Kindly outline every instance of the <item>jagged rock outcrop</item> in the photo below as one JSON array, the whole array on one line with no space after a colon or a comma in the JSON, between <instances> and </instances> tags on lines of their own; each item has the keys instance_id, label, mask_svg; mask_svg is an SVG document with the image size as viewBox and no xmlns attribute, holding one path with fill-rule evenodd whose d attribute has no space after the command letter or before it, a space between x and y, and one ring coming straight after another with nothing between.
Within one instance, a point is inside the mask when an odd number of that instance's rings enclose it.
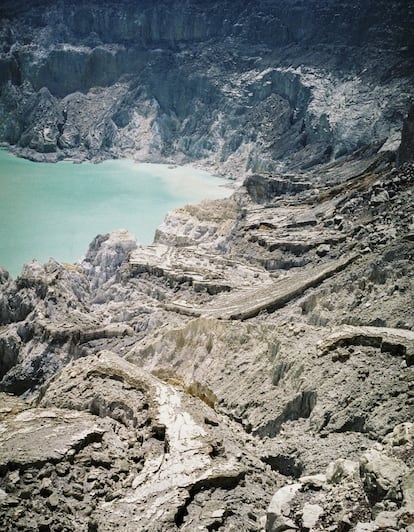
<instances>
[{"instance_id":1,"label":"jagged rock outcrop","mask_svg":"<svg viewBox=\"0 0 414 532\"><path fill-rule=\"evenodd\" d=\"M274 486L276 477L244 449L236 428L201 401L143 371L110 352L101 352L68 365L40 391L31 408L8 396L0 396L3 405L0 423L1 457L0 505L2 510L0 520L3 530L64 526L70 529L85 530L113 530L119 528L126 530L192 530L196 525L206 528L232 522L237 527L256 518L251 503L255 490L257 512L261 511L262 497L269 498L263 487L263 479ZM250 502L243 511L247 482Z\"/></svg>"},{"instance_id":2,"label":"jagged rock outcrop","mask_svg":"<svg viewBox=\"0 0 414 532\"><path fill-rule=\"evenodd\" d=\"M237 177L247 171L260 172L277 170L286 166L303 168L334 159L369 145L395 150L399 143L399 132L412 98L413 12L406 2L369 1L361 5L350 0L328 4L320 0L289 3L278 1L190 1L160 0L156 2L104 1L89 0L82 4L68 0L58 3L42 0L24 6L12 1L3 2L0 8L1 31L0 36L0 140L14 145L19 153L37 160L100 158L128 156L141 160L186 162L199 161L221 173Z\"/></svg>"},{"instance_id":3,"label":"jagged rock outcrop","mask_svg":"<svg viewBox=\"0 0 414 532\"><path fill-rule=\"evenodd\" d=\"M116 273L121 265L128 257L129 253L137 248L137 243L134 237L126 231L116 231L105 235L98 235L91 244L85 257L82 262L82 269L86 274L88 278L92 280L92 288L96 288L110 280Z\"/></svg>"},{"instance_id":4,"label":"jagged rock outcrop","mask_svg":"<svg viewBox=\"0 0 414 532\"><path fill-rule=\"evenodd\" d=\"M409 530L413 515L412 475L413 343L412 299L413 255L413 167L408 163L396 170L388 156L368 154L363 160L331 164L303 176L318 183L317 188L262 188L268 176L258 178L259 189L268 191L264 202L252 178L230 198L179 209L166 217L152 246L141 247L125 232L98 236L78 265L30 262L16 280L1 272L0 390L22 396L2 395L0 494L2 529L35 525L53 528L58 520L69 528L112 530L116 522L141 530L248 529L379 530ZM39 449L26 435L39 429L38 436L51 443ZM21 450L15 456L10 441Z\"/></svg>"},{"instance_id":5,"label":"jagged rock outcrop","mask_svg":"<svg viewBox=\"0 0 414 532\"><path fill-rule=\"evenodd\" d=\"M414 166L410 161L413 82L413 12L408 2L250 1L163 0L83 2L38 0L28 3L4 0L0 7L0 138L18 153L36 160L94 159L123 156L150 161L197 162L234 178L248 177L231 198L187 206L167 215L151 246L140 246L126 230L97 236L77 264L30 262L16 280L0 269L0 528L5 531L26 530L218 530L411 531L414 520L413 388Z\"/></svg>"}]
</instances>

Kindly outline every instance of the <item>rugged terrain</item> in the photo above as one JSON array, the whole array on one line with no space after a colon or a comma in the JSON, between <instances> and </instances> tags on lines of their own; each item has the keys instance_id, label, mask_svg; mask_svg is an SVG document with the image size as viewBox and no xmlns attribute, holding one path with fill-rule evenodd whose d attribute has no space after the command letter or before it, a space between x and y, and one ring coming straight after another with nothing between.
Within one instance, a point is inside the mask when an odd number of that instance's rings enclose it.
<instances>
[{"instance_id":1,"label":"rugged terrain","mask_svg":"<svg viewBox=\"0 0 414 532\"><path fill-rule=\"evenodd\" d=\"M30 262L15 281L2 272L0 349L2 402L0 432L0 519L4 530L309 530L413 530L413 365L414 347L413 314L414 168L410 163L396 169L390 154L379 154L331 165L301 176L250 176L231 198L182 208L170 214L157 232L155 245L140 247L126 231L96 237L83 261L75 265Z\"/></svg>"},{"instance_id":2,"label":"rugged terrain","mask_svg":"<svg viewBox=\"0 0 414 532\"><path fill-rule=\"evenodd\" d=\"M244 182L229 198L181 208L167 215L150 246L140 246L126 230L97 236L77 264L29 262L16 279L0 268L0 529L7 531L212 531L414 531L414 315L413 311L414 193L412 80L412 2L228 1L53 2L38 0L27 3L5 0L1 4L0 138L17 153L38 160L78 159L129 156L141 160L196 162Z\"/></svg>"},{"instance_id":3,"label":"rugged terrain","mask_svg":"<svg viewBox=\"0 0 414 532\"><path fill-rule=\"evenodd\" d=\"M399 143L402 124L412 98L414 43L413 37L414 9L412 2L380 0L327 2L320 0L226 0L222 2L201 0L113 1L51 1L21 2L3 0L0 10L0 141L13 145L18 153L36 160L102 158L126 156L145 161L196 162L223 174L239 177L245 173L307 167L334 159L369 145L395 148Z\"/></svg>"}]
</instances>

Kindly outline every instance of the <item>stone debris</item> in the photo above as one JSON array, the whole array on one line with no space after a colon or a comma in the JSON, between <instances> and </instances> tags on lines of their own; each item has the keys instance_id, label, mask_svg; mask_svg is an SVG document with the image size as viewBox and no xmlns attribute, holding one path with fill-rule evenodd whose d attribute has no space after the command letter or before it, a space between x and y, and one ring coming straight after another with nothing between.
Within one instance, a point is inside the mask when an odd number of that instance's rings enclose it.
<instances>
[{"instance_id":1,"label":"stone debris","mask_svg":"<svg viewBox=\"0 0 414 532\"><path fill-rule=\"evenodd\" d=\"M169 214L152 246L138 246L126 232L98 236L83 259L75 265L33 262L26 265L17 280L0 271L0 526L1 530L115 530L234 530L410 530L414 518L413 451L413 251L412 164L396 168L383 152L362 162L336 162L300 177L299 183L312 179L319 190L265 187L267 176L250 179L250 194L242 186L230 200L212 201ZM379 191L387 191L389 199L384 203L370 201ZM299 244L271 246L266 243L284 241ZM261 204L252 200L259 193Z\"/></svg>"},{"instance_id":2,"label":"stone debris","mask_svg":"<svg viewBox=\"0 0 414 532\"><path fill-rule=\"evenodd\" d=\"M363 454L360 459L360 470L368 497L373 501L376 502L385 498L391 500L401 500L402 496L401 491L401 480L408 472L407 466L399 460L390 458L384 454L374 449Z\"/></svg>"},{"instance_id":3,"label":"stone debris","mask_svg":"<svg viewBox=\"0 0 414 532\"><path fill-rule=\"evenodd\" d=\"M402 482L410 483L412 475L405 464L373 448L360 456L360 469L357 462L341 459L329 464L325 474L301 477L297 483L285 485L275 493L267 510L266 530L333 530L346 528L350 530L405 530L405 526L410 523L412 512L410 496L402 495L401 488ZM371 520L372 515L367 500L374 504L373 495L375 499L374 514L376 518ZM322 482L312 482L318 477Z\"/></svg>"}]
</instances>

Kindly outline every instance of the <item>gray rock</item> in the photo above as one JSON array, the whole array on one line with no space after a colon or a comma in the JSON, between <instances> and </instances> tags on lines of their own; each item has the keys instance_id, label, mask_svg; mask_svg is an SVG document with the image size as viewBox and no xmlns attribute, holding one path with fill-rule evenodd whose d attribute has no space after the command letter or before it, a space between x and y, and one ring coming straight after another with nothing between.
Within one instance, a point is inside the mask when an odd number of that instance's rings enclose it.
<instances>
[{"instance_id":1,"label":"gray rock","mask_svg":"<svg viewBox=\"0 0 414 532\"><path fill-rule=\"evenodd\" d=\"M403 479L402 482L403 504L407 512L414 514L414 471L411 470Z\"/></svg>"},{"instance_id":2,"label":"gray rock","mask_svg":"<svg viewBox=\"0 0 414 532\"><path fill-rule=\"evenodd\" d=\"M320 244L316 249L316 253L321 257L327 255L330 251L331 248L329 244Z\"/></svg>"},{"instance_id":3,"label":"gray rock","mask_svg":"<svg viewBox=\"0 0 414 532\"><path fill-rule=\"evenodd\" d=\"M326 485L327 479L327 475L323 474L317 474L313 475L303 476L299 479L301 484L312 489L317 489L317 490L325 487Z\"/></svg>"},{"instance_id":4,"label":"gray rock","mask_svg":"<svg viewBox=\"0 0 414 532\"><path fill-rule=\"evenodd\" d=\"M288 485L281 488L274 494L267 509L266 528L266 532L280 532L284 530L294 529L298 528L289 516L290 514L290 504L301 487L301 484L297 483L297 484Z\"/></svg>"},{"instance_id":5,"label":"gray rock","mask_svg":"<svg viewBox=\"0 0 414 532\"><path fill-rule=\"evenodd\" d=\"M354 527L354 531L357 532L375 532L379 529L378 525L374 522L367 522L365 523L359 523Z\"/></svg>"},{"instance_id":6,"label":"gray rock","mask_svg":"<svg viewBox=\"0 0 414 532\"><path fill-rule=\"evenodd\" d=\"M393 529L398 530L399 525L398 522L398 517L395 512L389 512L385 511L378 514L375 519L375 523L379 529Z\"/></svg>"},{"instance_id":7,"label":"gray rock","mask_svg":"<svg viewBox=\"0 0 414 532\"><path fill-rule=\"evenodd\" d=\"M47 477L43 478L40 484L40 491L41 495L46 496L47 496L51 495L53 491L52 486L52 482L50 478L45 478Z\"/></svg>"},{"instance_id":8,"label":"gray rock","mask_svg":"<svg viewBox=\"0 0 414 532\"><path fill-rule=\"evenodd\" d=\"M385 499L401 501L402 497L401 488L401 482L403 477L407 474L408 470L407 466L401 461L390 457L374 449L362 454L360 461L360 466L361 474L368 497L373 501Z\"/></svg>"},{"instance_id":9,"label":"gray rock","mask_svg":"<svg viewBox=\"0 0 414 532\"><path fill-rule=\"evenodd\" d=\"M383 442L387 447L392 450L395 447L407 446L412 447L414 446L414 423L410 422L406 422L396 426L392 431L384 437Z\"/></svg>"},{"instance_id":10,"label":"gray rock","mask_svg":"<svg viewBox=\"0 0 414 532\"><path fill-rule=\"evenodd\" d=\"M312 530L316 525L319 520L319 518L323 515L324 511L320 505L314 504L305 503L302 512L302 525L305 530Z\"/></svg>"},{"instance_id":11,"label":"gray rock","mask_svg":"<svg viewBox=\"0 0 414 532\"><path fill-rule=\"evenodd\" d=\"M328 483L335 484L340 483L344 481L359 481L359 464L353 461L344 459L339 459L334 462L330 463L326 471L326 479Z\"/></svg>"},{"instance_id":12,"label":"gray rock","mask_svg":"<svg viewBox=\"0 0 414 532\"><path fill-rule=\"evenodd\" d=\"M92 287L95 288L106 282L113 276L120 266L126 259L129 253L137 248L137 243L134 237L125 230L120 230L104 235L98 235L91 244L85 257L81 263L82 268L91 280Z\"/></svg>"},{"instance_id":13,"label":"gray rock","mask_svg":"<svg viewBox=\"0 0 414 532\"><path fill-rule=\"evenodd\" d=\"M59 504L59 498L56 493L52 493L48 498L46 502L47 506L49 506L50 509L53 510L57 508Z\"/></svg>"},{"instance_id":14,"label":"gray rock","mask_svg":"<svg viewBox=\"0 0 414 532\"><path fill-rule=\"evenodd\" d=\"M64 150L67 149L73 149L79 147L80 143L80 133L78 129L74 126L65 126L61 135L58 140L58 144L60 148Z\"/></svg>"},{"instance_id":15,"label":"gray rock","mask_svg":"<svg viewBox=\"0 0 414 532\"><path fill-rule=\"evenodd\" d=\"M17 414L14 418L10 416L0 424L3 430L0 434L1 442L1 449L0 463L1 467L7 467L11 464L28 465L38 462L60 460L72 449L85 443L88 438L98 438L103 434L103 429L98 420L85 413L73 412L51 408L52 409L35 409L27 410ZM36 426L39 420L43 420L40 427ZM44 478L42 482L49 483L49 479Z\"/></svg>"},{"instance_id":16,"label":"gray rock","mask_svg":"<svg viewBox=\"0 0 414 532\"><path fill-rule=\"evenodd\" d=\"M389 195L387 191L382 189L377 189L371 198L371 204L375 205L379 205L385 203L389 201Z\"/></svg>"}]
</instances>

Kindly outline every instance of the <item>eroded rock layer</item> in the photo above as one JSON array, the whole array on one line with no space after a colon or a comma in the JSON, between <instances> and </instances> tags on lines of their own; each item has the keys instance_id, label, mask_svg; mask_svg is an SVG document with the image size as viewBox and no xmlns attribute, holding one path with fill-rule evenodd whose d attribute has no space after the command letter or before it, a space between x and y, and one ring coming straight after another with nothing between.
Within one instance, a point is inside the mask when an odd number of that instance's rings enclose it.
<instances>
[{"instance_id":1,"label":"eroded rock layer","mask_svg":"<svg viewBox=\"0 0 414 532\"><path fill-rule=\"evenodd\" d=\"M46 0L25 3L7 0L0 7L0 140L13 145L19 153L36 160L102 158L126 156L149 161L200 162L218 172L238 177L247 171L260 172L288 167L307 167L334 159L366 146L398 148L402 124L413 98L413 36L414 11L411 2L385 0L326 2L320 0L274 1L227 0L219 2L194 0L120 1L53 2ZM404 147L400 158L407 161Z\"/></svg>"},{"instance_id":2,"label":"eroded rock layer","mask_svg":"<svg viewBox=\"0 0 414 532\"><path fill-rule=\"evenodd\" d=\"M93 241L84 260L74 265L27 263L17 280L1 272L0 317L0 522L2 530L252 530L412 531L413 515L413 317L414 167L407 162L397 170L388 154L371 155L331 164L301 175L252 175L231 198L185 207L169 214L159 228L154 245L141 248L125 231L99 236Z\"/></svg>"}]
</instances>

